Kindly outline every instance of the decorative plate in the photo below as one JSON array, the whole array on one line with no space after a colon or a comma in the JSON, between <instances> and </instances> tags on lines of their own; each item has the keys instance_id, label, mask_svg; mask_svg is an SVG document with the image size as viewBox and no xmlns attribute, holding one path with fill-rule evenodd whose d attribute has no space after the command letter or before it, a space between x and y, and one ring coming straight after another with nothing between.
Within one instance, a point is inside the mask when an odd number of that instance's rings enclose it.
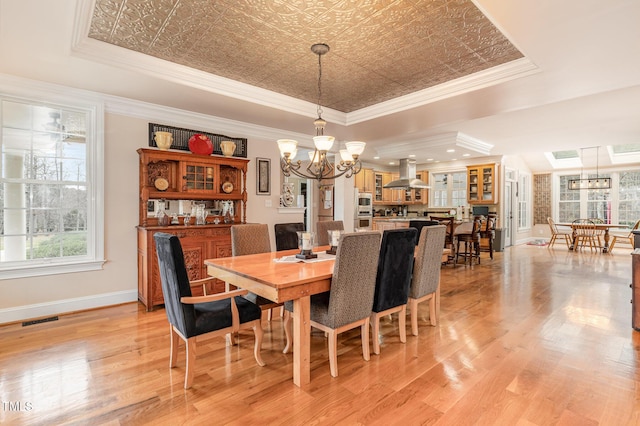
<instances>
[{"instance_id":1,"label":"decorative plate","mask_svg":"<svg viewBox=\"0 0 640 426\"><path fill-rule=\"evenodd\" d=\"M189 140L188 145L191 152L195 154L204 155L210 155L213 151L213 145L211 141L207 136L200 134L194 134Z\"/></svg>"},{"instance_id":2,"label":"decorative plate","mask_svg":"<svg viewBox=\"0 0 640 426\"><path fill-rule=\"evenodd\" d=\"M167 179L160 177L154 181L154 187L160 191L165 191L169 186Z\"/></svg>"},{"instance_id":3,"label":"decorative plate","mask_svg":"<svg viewBox=\"0 0 640 426\"><path fill-rule=\"evenodd\" d=\"M233 184L230 182L226 182L222 184L222 188L223 192L227 193L231 193L233 190Z\"/></svg>"}]
</instances>

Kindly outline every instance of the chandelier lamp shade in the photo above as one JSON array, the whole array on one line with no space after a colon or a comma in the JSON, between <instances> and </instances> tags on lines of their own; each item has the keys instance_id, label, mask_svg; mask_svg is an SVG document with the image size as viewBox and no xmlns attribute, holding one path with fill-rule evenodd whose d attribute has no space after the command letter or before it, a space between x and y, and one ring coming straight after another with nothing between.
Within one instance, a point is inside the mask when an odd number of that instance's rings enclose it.
<instances>
[{"instance_id":1,"label":"chandelier lamp shade","mask_svg":"<svg viewBox=\"0 0 640 426\"><path fill-rule=\"evenodd\" d=\"M325 44L315 44L311 46L311 51L318 56L318 96L317 109L318 117L314 122L316 134L313 138L314 146L314 151L309 152L309 164L303 169L301 160L294 161L297 153L297 141L289 139L281 139L277 141L281 156L281 169L285 177L293 175L303 178L320 180L337 178L343 175L348 178L360 172L362 166L359 158L366 146L365 142L355 141L345 142L345 149L339 150L340 160L334 167L328 156L336 139L332 136L324 135L326 121L322 118L321 95L321 88L322 72L321 57L329 51L329 46Z\"/></svg>"},{"instance_id":2,"label":"chandelier lamp shade","mask_svg":"<svg viewBox=\"0 0 640 426\"><path fill-rule=\"evenodd\" d=\"M611 189L612 183L611 178L607 177L599 177L599 162L598 158L599 152L599 147L595 147L597 151L596 156L596 178L583 178L582 171L581 169L580 179L570 179L568 183L568 188L571 190L581 190L585 189L590 190L598 190ZM581 156L582 158L582 153L585 148L581 148Z\"/></svg>"}]
</instances>

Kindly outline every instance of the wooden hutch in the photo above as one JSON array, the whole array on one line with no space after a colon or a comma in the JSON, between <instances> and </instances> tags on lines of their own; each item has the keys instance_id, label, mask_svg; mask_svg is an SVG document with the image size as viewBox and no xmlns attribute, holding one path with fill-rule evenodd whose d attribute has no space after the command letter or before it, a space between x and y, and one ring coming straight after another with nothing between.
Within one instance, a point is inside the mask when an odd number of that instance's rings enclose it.
<instances>
[{"instance_id":1,"label":"wooden hutch","mask_svg":"<svg viewBox=\"0 0 640 426\"><path fill-rule=\"evenodd\" d=\"M234 223L245 223L247 198L246 178L248 159L215 155L198 155L183 151L142 148L137 151L139 155L139 224L137 228L138 252L138 297L148 310L164 303L160 280L157 258L153 236L157 231L177 235L180 239L190 281L207 277L204 259L231 256L230 226ZM179 224L159 226L155 213L154 205L159 199L176 203L229 201L233 203L234 213L229 223L225 223L223 216L209 216L205 225L196 225L193 216L189 225L184 226L184 216L178 216ZM219 281L208 292L224 291L224 283ZM213 224L217 217L219 224Z\"/></svg>"}]
</instances>

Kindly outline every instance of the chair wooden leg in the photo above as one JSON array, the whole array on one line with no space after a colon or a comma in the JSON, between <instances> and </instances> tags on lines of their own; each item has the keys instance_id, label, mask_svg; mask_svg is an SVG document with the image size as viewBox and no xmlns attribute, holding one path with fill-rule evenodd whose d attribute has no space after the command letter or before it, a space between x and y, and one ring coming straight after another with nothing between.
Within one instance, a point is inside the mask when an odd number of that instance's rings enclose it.
<instances>
[{"instance_id":1,"label":"chair wooden leg","mask_svg":"<svg viewBox=\"0 0 640 426\"><path fill-rule=\"evenodd\" d=\"M368 361L370 358L369 335L369 329L370 323L369 318L366 318L363 323L361 327L361 335L363 355L363 358Z\"/></svg>"},{"instance_id":2,"label":"chair wooden leg","mask_svg":"<svg viewBox=\"0 0 640 426\"><path fill-rule=\"evenodd\" d=\"M255 343L254 346L254 356L258 365L264 366L265 364L261 357L261 348L264 332L261 325L261 321L257 320L252 328L254 332Z\"/></svg>"},{"instance_id":3,"label":"chair wooden leg","mask_svg":"<svg viewBox=\"0 0 640 426\"><path fill-rule=\"evenodd\" d=\"M410 314L411 328L413 336L418 336L418 301L415 299L409 298Z\"/></svg>"},{"instance_id":4,"label":"chair wooden leg","mask_svg":"<svg viewBox=\"0 0 640 426\"><path fill-rule=\"evenodd\" d=\"M380 353L379 331L379 327L380 319L377 313L373 312L370 317L370 322L372 329L372 335L373 353L379 355Z\"/></svg>"},{"instance_id":5,"label":"chair wooden leg","mask_svg":"<svg viewBox=\"0 0 640 426\"><path fill-rule=\"evenodd\" d=\"M177 357L179 342L179 336L174 329L173 325L169 324L170 330L170 368L174 368L177 364Z\"/></svg>"},{"instance_id":6,"label":"chair wooden leg","mask_svg":"<svg viewBox=\"0 0 640 426\"><path fill-rule=\"evenodd\" d=\"M553 243L554 244L557 237L557 235L556 234L552 234L551 238L549 242L549 246L548 246L549 248L553 247Z\"/></svg>"},{"instance_id":7,"label":"chair wooden leg","mask_svg":"<svg viewBox=\"0 0 640 426\"><path fill-rule=\"evenodd\" d=\"M399 319L399 328L400 340L402 343L406 343L406 310L407 306L403 305L398 315Z\"/></svg>"},{"instance_id":8,"label":"chair wooden leg","mask_svg":"<svg viewBox=\"0 0 640 426\"><path fill-rule=\"evenodd\" d=\"M328 333L329 335L328 340L329 338L329 351L330 371L332 377L338 377L337 358L337 334L335 330L333 330Z\"/></svg>"},{"instance_id":9,"label":"chair wooden leg","mask_svg":"<svg viewBox=\"0 0 640 426\"><path fill-rule=\"evenodd\" d=\"M293 327L291 315L290 311L285 311L284 316L284 322L283 326L285 331L286 343L284 350L283 348L283 353L287 353L292 350L292 325Z\"/></svg>"},{"instance_id":10,"label":"chair wooden leg","mask_svg":"<svg viewBox=\"0 0 640 426\"><path fill-rule=\"evenodd\" d=\"M439 313L439 304L440 288L439 285L435 292L429 300L429 316L431 326L436 326L438 321Z\"/></svg>"},{"instance_id":11,"label":"chair wooden leg","mask_svg":"<svg viewBox=\"0 0 640 426\"><path fill-rule=\"evenodd\" d=\"M187 339L186 346L186 362L185 383L184 388L189 389L193 383L195 366L196 352L196 337L192 337Z\"/></svg>"},{"instance_id":12,"label":"chair wooden leg","mask_svg":"<svg viewBox=\"0 0 640 426\"><path fill-rule=\"evenodd\" d=\"M268 309L267 312L267 321L271 321L272 319L272 310L274 309Z\"/></svg>"}]
</instances>

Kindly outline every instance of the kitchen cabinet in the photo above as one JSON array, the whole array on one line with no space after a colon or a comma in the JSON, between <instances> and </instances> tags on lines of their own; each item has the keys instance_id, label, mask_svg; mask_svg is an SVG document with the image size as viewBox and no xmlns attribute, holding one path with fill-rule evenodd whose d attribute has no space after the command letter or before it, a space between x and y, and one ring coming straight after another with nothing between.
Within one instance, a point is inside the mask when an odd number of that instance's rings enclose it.
<instances>
[{"instance_id":1,"label":"kitchen cabinet","mask_svg":"<svg viewBox=\"0 0 640 426\"><path fill-rule=\"evenodd\" d=\"M391 172L375 171L375 183L374 204L388 204L393 202L393 193L395 191L389 188L384 188L384 186L393 180Z\"/></svg>"},{"instance_id":2,"label":"kitchen cabinet","mask_svg":"<svg viewBox=\"0 0 640 426\"><path fill-rule=\"evenodd\" d=\"M409 220L401 220L383 219L379 219L373 218L373 223L372 230L382 231L391 229L395 229L408 228L409 224Z\"/></svg>"},{"instance_id":3,"label":"kitchen cabinet","mask_svg":"<svg viewBox=\"0 0 640 426\"><path fill-rule=\"evenodd\" d=\"M375 175L373 169L367 168L362 168L360 172L354 176L354 184L358 191L362 193L366 192L369 193L373 193L375 189Z\"/></svg>"},{"instance_id":4,"label":"kitchen cabinet","mask_svg":"<svg viewBox=\"0 0 640 426\"><path fill-rule=\"evenodd\" d=\"M415 205L416 204L427 204L428 198L428 194L427 189L415 189L407 189L403 190L403 203ZM429 175L427 171L421 171L416 173L416 178L428 183L428 177Z\"/></svg>"},{"instance_id":5,"label":"kitchen cabinet","mask_svg":"<svg viewBox=\"0 0 640 426\"><path fill-rule=\"evenodd\" d=\"M485 164L483 165L467 166L467 200L469 204L497 204L498 200L497 187L498 189L498 182L497 169L495 164Z\"/></svg>"},{"instance_id":6,"label":"kitchen cabinet","mask_svg":"<svg viewBox=\"0 0 640 426\"><path fill-rule=\"evenodd\" d=\"M190 280L207 278L204 259L231 256L231 246L230 227L233 223L244 223L246 219L247 192L246 187L247 159L217 156L203 156L185 152L142 148L137 151L139 155L139 224L137 228L138 260L138 297L148 310L164 303L160 281L157 257L153 236L157 231L177 235L181 242L188 274ZM230 218L232 223L224 223L224 217L218 217L220 224L213 224L214 217L210 215L205 225L195 225L194 217L189 226L184 226L184 217L179 217L179 224L160 226L155 216L154 203L160 200L175 200L175 203L192 203L220 202L233 203L234 213ZM212 293L224 291L224 282L218 280L208 285L207 292ZM193 292L198 295L199 289Z\"/></svg>"}]
</instances>

